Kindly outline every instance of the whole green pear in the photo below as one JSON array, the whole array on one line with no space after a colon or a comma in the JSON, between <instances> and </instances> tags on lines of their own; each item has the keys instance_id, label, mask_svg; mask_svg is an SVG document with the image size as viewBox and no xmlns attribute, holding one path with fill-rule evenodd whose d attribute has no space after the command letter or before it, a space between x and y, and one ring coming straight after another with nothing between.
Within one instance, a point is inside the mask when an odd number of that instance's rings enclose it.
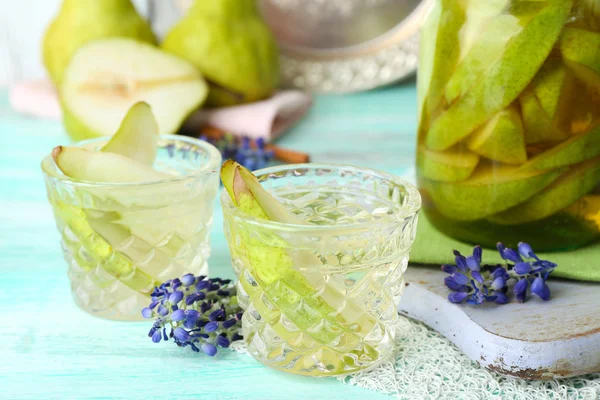
<instances>
[{"instance_id":1,"label":"whole green pear","mask_svg":"<svg viewBox=\"0 0 600 400\"><path fill-rule=\"evenodd\" d=\"M156 39L149 25L137 12L130 0L64 0L58 14L48 27L43 40L43 62L53 82L57 85L62 81L64 71L75 51L83 45L93 40L111 37L125 37L155 44Z\"/></svg>"},{"instance_id":2,"label":"whole green pear","mask_svg":"<svg viewBox=\"0 0 600 400\"><path fill-rule=\"evenodd\" d=\"M271 32L260 16L255 0L196 0L184 18L171 29L161 45L163 49L187 60L196 66L209 82L210 88L207 105L214 106L226 106L257 101L271 96L279 83L279 63L277 46Z\"/></svg>"}]
</instances>

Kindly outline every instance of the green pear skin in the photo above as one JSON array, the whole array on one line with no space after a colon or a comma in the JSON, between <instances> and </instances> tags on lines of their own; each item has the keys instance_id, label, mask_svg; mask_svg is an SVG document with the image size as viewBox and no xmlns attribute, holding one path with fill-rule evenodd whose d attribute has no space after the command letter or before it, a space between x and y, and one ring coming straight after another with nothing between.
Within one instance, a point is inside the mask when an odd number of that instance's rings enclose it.
<instances>
[{"instance_id":1,"label":"green pear skin","mask_svg":"<svg viewBox=\"0 0 600 400\"><path fill-rule=\"evenodd\" d=\"M464 151L454 151L436 152L423 148L419 152L417 160L420 172L424 177L435 181L448 182L457 182L465 180L471 175L477 166L480 159L478 155Z\"/></svg>"},{"instance_id":2,"label":"green pear skin","mask_svg":"<svg viewBox=\"0 0 600 400\"><path fill-rule=\"evenodd\" d=\"M491 217L490 221L498 223L511 225L525 223L543 219L567 207L575 202L595 187L600 180L600 157L595 158L573 166L545 189L527 201L515 207Z\"/></svg>"},{"instance_id":3,"label":"green pear skin","mask_svg":"<svg viewBox=\"0 0 600 400\"><path fill-rule=\"evenodd\" d=\"M279 85L280 72L278 48L273 36L268 27L261 18L255 0L196 0L184 18L175 25L166 36L161 46L165 50L187 60L196 66L211 84L207 105L212 106L226 106L257 101L270 97Z\"/></svg>"},{"instance_id":4,"label":"green pear skin","mask_svg":"<svg viewBox=\"0 0 600 400\"><path fill-rule=\"evenodd\" d=\"M88 42L99 39L111 37L126 37L150 43L156 44L156 39L149 25L137 12L130 0L64 0L58 14L51 22L44 35L42 47L44 64L52 81L58 86L62 80L65 69L76 50Z\"/></svg>"},{"instance_id":5,"label":"green pear skin","mask_svg":"<svg viewBox=\"0 0 600 400\"><path fill-rule=\"evenodd\" d=\"M537 96L531 91L527 90L519 97L522 113L523 122L525 129L526 144L535 144L540 143L555 142L563 140L567 138L568 134L554 126L553 122L542 106Z\"/></svg>"},{"instance_id":6,"label":"green pear skin","mask_svg":"<svg viewBox=\"0 0 600 400\"><path fill-rule=\"evenodd\" d=\"M492 116L513 102L533 78L548 56L559 36L563 25L568 17L572 6L572 0L552 0L544 3L548 4L534 15L518 34L509 41L502 55L487 71L478 84L470 90L432 123L425 140L428 148L439 151L449 148L470 134Z\"/></svg>"}]
</instances>

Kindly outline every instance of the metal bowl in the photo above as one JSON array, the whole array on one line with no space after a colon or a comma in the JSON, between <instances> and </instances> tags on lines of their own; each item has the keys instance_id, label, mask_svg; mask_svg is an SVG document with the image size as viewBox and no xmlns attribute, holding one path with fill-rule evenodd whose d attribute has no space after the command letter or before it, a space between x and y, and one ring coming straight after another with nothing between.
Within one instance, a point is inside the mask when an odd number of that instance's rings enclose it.
<instances>
[{"instance_id":1,"label":"metal bowl","mask_svg":"<svg viewBox=\"0 0 600 400\"><path fill-rule=\"evenodd\" d=\"M366 90L392 83L413 74L417 69L419 29L432 0L258 0L261 12L277 39L281 52L282 86L295 87L306 91L344 93ZM190 0L174 0L182 8L189 6Z\"/></svg>"}]
</instances>

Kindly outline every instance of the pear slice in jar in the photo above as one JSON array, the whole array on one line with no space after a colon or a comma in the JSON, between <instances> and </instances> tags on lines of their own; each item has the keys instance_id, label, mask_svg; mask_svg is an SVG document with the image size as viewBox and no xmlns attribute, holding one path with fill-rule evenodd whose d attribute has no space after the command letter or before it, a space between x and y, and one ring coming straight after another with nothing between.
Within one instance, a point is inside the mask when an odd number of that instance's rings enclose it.
<instances>
[{"instance_id":1,"label":"pear slice in jar","mask_svg":"<svg viewBox=\"0 0 600 400\"><path fill-rule=\"evenodd\" d=\"M564 59L571 70L585 83L597 89L600 89L600 33L576 28L566 28L561 36L560 45L560 49Z\"/></svg>"},{"instance_id":2,"label":"pear slice in jar","mask_svg":"<svg viewBox=\"0 0 600 400\"><path fill-rule=\"evenodd\" d=\"M560 59L549 58L537 74L532 83L532 89L540 105L550 120L554 120L557 113L561 98L568 80L567 69Z\"/></svg>"},{"instance_id":3,"label":"pear slice in jar","mask_svg":"<svg viewBox=\"0 0 600 400\"><path fill-rule=\"evenodd\" d=\"M553 125L553 121L543 108L534 92L526 89L520 97L520 101L524 128L525 132L525 140L528 145L533 144L562 141L567 138L568 134L562 131Z\"/></svg>"},{"instance_id":4,"label":"pear slice in jar","mask_svg":"<svg viewBox=\"0 0 600 400\"><path fill-rule=\"evenodd\" d=\"M477 84L469 90L432 123L425 139L428 148L439 151L449 148L470 134L493 116L512 103L531 81L552 50L569 15L573 0L560 1L538 2L544 4L543 8L535 13L521 31L510 39L500 57L490 66Z\"/></svg>"},{"instance_id":5,"label":"pear slice in jar","mask_svg":"<svg viewBox=\"0 0 600 400\"><path fill-rule=\"evenodd\" d=\"M483 157L506 164L517 165L524 163L527 159L527 155L521 118L515 107L509 107L496 115L481 128L474 133L468 140L468 148L475 153Z\"/></svg>"},{"instance_id":6,"label":"pear slice in jar","mask_svg":"<svg viewBox=\"0 0 600 400\"><path fill-rule=\"evenodd\" d=\"M573 135L566 140L537 155L521 166L521 169L525 171L554 169L555 168L576 164L600 155L600 126L599 126L584 133Z\"/></svg>"},{"instance_id":7,"label":"pear slice in jar","mask_svg":"<svg viewBox=\"0 0 600 400\"><path fill-rule=\"evenodd\" d=\"M421 42L419 47L420 57L420 66L417 87L419 102L419 120L423 119L424 115L431 115L433 111L439 104L443 96L444 88L454 69L459 58L461 46L460 39L460 32L466 20L467 0L440 0L431 10L421 30Z\"/></svg>"},{"instance_id":8,"label":"pear slice in jar","mask_svg":"<svg viewBox=\"0 0 600 400\"><path fill-rule=\"evenodd\" d=\"M449 218L462 221L472 221L484 218L510 208L532 197L556 180L564 170L538 171L521 171L519 167L502 165L480 165L468 180L461 182L444 182L424 181L423 185L439 212Z\"/></svg>"},{"instance_id":9,"label":"pear slice in jar","mask_svg":"<svg viewBox=\"0 0 600 400\"><path fill-rule=\"evenodd\" d=\"M437 152L429 150L425 148L420 148L418 156L418 165L420 173L426 178L431 180L445 182L454 182L466 180L473 172L479 162L479 156L464 150L450 150L443 152Z\"/></svg>"},{"instance_id":10,"label":"pear slice in jar","mask_svg":"<svg viewBox=\"0 0 600 400\"><path fill-rule=\"evenodd\" d=\"M505 225L515 225L540 220L545 218L567 207L575 202L593 189L600 181L600 157L595 158L572 166L554 182L542 191L523 203L489 218L490 221Z\"/></svg>"}]
</instances>

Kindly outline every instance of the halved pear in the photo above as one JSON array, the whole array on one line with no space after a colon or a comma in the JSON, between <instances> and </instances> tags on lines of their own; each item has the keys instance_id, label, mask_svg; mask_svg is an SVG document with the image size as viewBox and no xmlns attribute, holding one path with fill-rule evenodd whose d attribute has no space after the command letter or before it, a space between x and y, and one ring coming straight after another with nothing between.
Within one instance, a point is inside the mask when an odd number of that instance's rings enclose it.
<instances>
[{"instance_id":1,"label":"halved pear","mask_svg":"<svg viewBox=\"0 0 600 400\"><path fill-rule=\"evenodd\" d=\"M53 149L52 155L56 164L61 171L66 175L77 180L98 183L133 183L159 181L172 178L173 176L159 172L148 166L116 153L111 153L99 152L77 147L72 147L58 146Z\"/></svg>"},{"instance_id":2,"label":"halved pear","mask_svg":"<svg viewBox=\"0 0 600 400\"><path fill-rule=\"evenodd\" d=\"M525 202L489 218L490 221L502 224L514 225L543 219L563 209L576 201L595 187L600 180L600 157L595 158L573 166L545 189Z\"/></svg>"},{"instance_id":3,"label":"halved pear","mask_svg":"<svg viewBox=\"0 0 600 400\"><path fill-rule=\"evenodd\" d=\"M566 28L561 36L560 45L561 52L566 63L581 80L595 88L600 88L600 50L600 33L576 28Z\"/></svg>"},{"instance_id":4,"label":"halved pear","mask_svg":"<svg viewBox=\"0 0 600 400\"><path fill-rule=\"evenodd\" d=\"M101 150L104 152L116 153L134 160L146 165L152 166L155 160L157 152L159 132L157 123L149 104L145 102L140 102L133 105L127 113L118 130Z\"/></svg>"},{"instance_id":5,"label":"halved pear","mask_svg":"<svg viewBox=\"0 0 600 400\"><path fill-rule=\"evenodd\" d=\"M550 57L544 64L532 82L533 91L541 107L546 113L550 120L554 120L559 106L559 101L565 85L567 81L567 69L561 61Z\"/></svg>"},{"instance_id":6,"label":"halved pear","mask_svg":"<svg viewBox=\"0 0 600 400\"><path fill-rule=\"evenodd\" d=\"M193 65L148 44L122 38L112 38L91 42L81 47L74 55L66 70L60 92L64 115L64 122L68 133L77 139L112 135L117 131L125 115L133 104L143 101L151 106L157 121L159 132L166 134L176 133L185 118L202 104L208 94L208 88L203 78Z\"/></svg>"},{"instance_id":7,"label":"halved pear","mask_svg":"<svg viewBox=\"0 0 600 400\"><path fill-rule=\"evenodd\" d=\"M521 171L518 167L508 166L480 165L468 180L456 183L424 181L424 186L440 213L452 219L465 221L481 219L505 210L523 202L542 190L554 181L561 174L562 170L544 171Z\"/></svg>"},{"instance_id":8,"label":"halved pear","mask_svg":"<svg viewBox=\"0 0 600 400\"><path fill-rule=\"evenodd\" d=\"M234 258L241 258L257 283L251 285L246 278L240 280L243 290L253 297L265 295L269 298L277 300L277 304L271 303L271 307L263 307L264 302L254 302L263 319L276 321L284 314L290 322L302 329L309 329L310 336L322 343L329 343L332 339L350 340L357 335L366 335L374 328L375 322L371 316L362 312L360 307L342 293L325 283L323 274L309 271L314 267L323 263L313 251L297 249L291 251L289 244L282 238L274 234L251 232L245 227L238 226L234 218L226 218L226 223L231 231L232 237L238 237L237 241L229 243L231 253ZM286 208L264 189L253 174L237 163L230 160L223 164L221 171L222 181L234 205L245 213L256 218L292 224L310 225ZM277 323L270 325L280 337L289 340L297 335ZM361 349L356 350L364 356L376 355L376 350L368 344L363 344ZM302 305L316 311L308 312L298 305ZM332 360L320 360L325 363Z\"/></svg>"},{"instance_id":9,"label":"halved pear","mask_svg":"<svg viewBox=\"0 0 600 400\"><path fill-rule=\"evenodd\" d=\"M567 138L568 134L555 127L549 115L544 110L539 101L537 96L531 90L525 90L519 98L521 106L525 136L525 140L527 144L532 144L561 141Z\"/></svg>"},{"instance_id":10,"label":"halved pear","mask_svg":"<svg viewBox=\"0 0 600 400\"><path fill-rule=\"evenodd\" d=\"M545 6L532 17L519 33L513 36L496 62L489 67L476 86L469 90L455 103L432 123L426 137L427 148L439 151L449 148L470 134L493 116L513 102L534 77L550 53L569 15L573 0L542 2Z\"/></svg>"},{"instance_id":11,"label":"halved pear","mask_svg":"<svg viewBox=\"0 0 600 400\"><path fill-rule=\"evenodd\" d=\"M467 146L473 152L491 160L497 161L508 164L513 164L518 165L524 163L527 159L527 155L521 118L515 107L509 107L499 113L495 116L469 138Z\"/></svg>"},{"instance_id":12,"label":"halved pear","mask_svg":"<svg viewBox=\"0 0 600 400\"><path fill-rule=\"evenodd\" d=\"M546 151L539 154L532 158L526 163L521 166L522 170L546 170L576 164L600 155L600 127L597 127L585 133L575 135Z\"/></svg>"},{"instance_id":13,"label":"halved pear","mask_svg":"<svg viewBox=\"0 0 600 400\"><path fill-rule=\"evenodd\" d=\"M468 178L472 173L479 162L479 156L466 151L455 150L453 151L449 150L444 152L437 152L424 148L420 148L418 158L418 164L420 173L428 179L445 182L451 182L462 181Z\"/></svg>"}]
</instances>

